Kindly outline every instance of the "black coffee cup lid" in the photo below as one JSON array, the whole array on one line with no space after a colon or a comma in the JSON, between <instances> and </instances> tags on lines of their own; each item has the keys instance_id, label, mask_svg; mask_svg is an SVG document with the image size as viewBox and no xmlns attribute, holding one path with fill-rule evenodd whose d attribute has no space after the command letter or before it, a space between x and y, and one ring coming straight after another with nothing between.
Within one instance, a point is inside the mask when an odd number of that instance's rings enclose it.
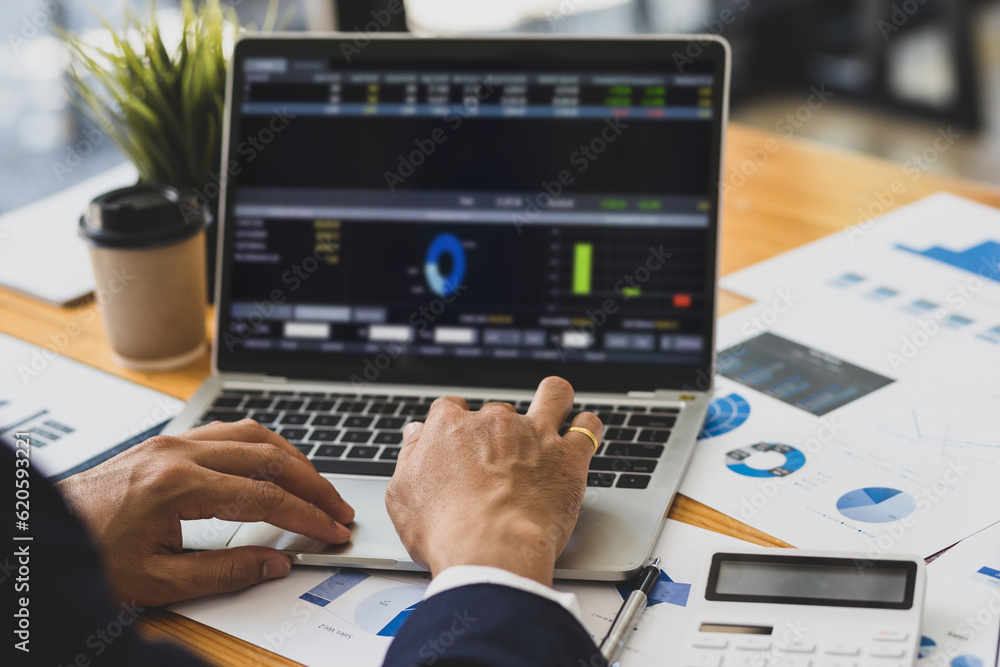
<instances>
[{"instance_id":1,"label":"black coffee cup lid","mask_svg":"<svg viewBox=\"0 0 1000 667\"><path fill-rule=\"evenodd\" d=\"M128 249L140 249L173 244L193 236L204 229L210 221L210 214L195 198L183 195L177 188L158 184L141 184L105 193L93 200L80 220L79 234L95 246Z\"/></svg>"}]
</instances>

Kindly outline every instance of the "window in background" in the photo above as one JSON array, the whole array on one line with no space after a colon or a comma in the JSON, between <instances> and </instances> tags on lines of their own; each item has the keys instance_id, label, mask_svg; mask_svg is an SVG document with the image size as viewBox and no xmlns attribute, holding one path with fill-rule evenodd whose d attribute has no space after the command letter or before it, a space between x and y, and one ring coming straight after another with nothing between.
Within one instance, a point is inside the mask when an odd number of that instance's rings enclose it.
<instances>
[{"instance_id":1,"label":"window in background","mask_svg":"<svg viewBox=\"0 0 1000 667\"><path fill-rule=\"evenodd\" d=\"M703 29L702 22L710 16L712 0L506 0L502 2L457 0L406 0L410 29L417 33L439 35L502 32L530 32L576 34L626 34L638 32L691 32Z\"/></svg>"},{"instance_id":2,"label":"window in background","mask_svg":"<svg viewBox=\"0 0 1000 667\"><path fill-rule=\"evenodd\" d=\"M67 53L53 27L61 25L95 44L106 38L106 33L91 8L96 10L114 26L119 26L126 5L142 15L149 14L150 0L90 0L86 2L67 0L5 0L0 19L0 34L6 37L0 53L0 213L11 210L93 176L121 162L123 158L108 136L72 107L66 89ZM262 23L268 0L222 0L235 8L242 23ZM180 24L179 0L158 0L157 9L165 37ZM289 29L303 29L302 0L282 0L282 6L296 6L296 14Z\"/></svg>"}]
</instances>

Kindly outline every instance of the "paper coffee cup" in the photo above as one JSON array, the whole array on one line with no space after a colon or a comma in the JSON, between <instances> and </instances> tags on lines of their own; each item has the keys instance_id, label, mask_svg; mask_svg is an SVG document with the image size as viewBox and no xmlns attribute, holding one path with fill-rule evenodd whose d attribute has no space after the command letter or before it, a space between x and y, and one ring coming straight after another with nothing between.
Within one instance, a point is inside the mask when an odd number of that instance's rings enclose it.
<instances>
[{"instance_id":1,"label":"paper coffee cup","mask_svg":"<svg viewBox=\"0 0 1000 667\"><path fill-rule=\"evenodd\" d=\"M209 220L208 212L195 202L185 200L176 188L159 185L139 185L110 192L94 200L80 222L80 234L88 243L103 322L117 363L130 368L149 371L169 370L189 364L204 354L206 348L205 305L206 283L205 228Z\"/></svg>"}]
</instances>

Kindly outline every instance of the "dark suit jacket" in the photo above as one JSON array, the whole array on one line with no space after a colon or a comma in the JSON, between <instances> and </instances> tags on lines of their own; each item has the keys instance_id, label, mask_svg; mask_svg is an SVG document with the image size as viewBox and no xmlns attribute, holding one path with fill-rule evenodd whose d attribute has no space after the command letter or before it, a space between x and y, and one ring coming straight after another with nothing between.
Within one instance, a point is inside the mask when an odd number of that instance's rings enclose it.
<instances>
[{"instance_id":1,"label":"dark suit jacket","mask_svg":"<svg viewBox=\"0 0 1000 667\"><path fill-rule=\"evenodd\" d=\"M575 618L559 604L531 593L499 585L482 584L455 588L428 598L407 618L390 648L384 664L388 667L432 666L473 666L532 665L562 667L605 667L606 663L589 635Z\"/></svg>"}]
</instances>

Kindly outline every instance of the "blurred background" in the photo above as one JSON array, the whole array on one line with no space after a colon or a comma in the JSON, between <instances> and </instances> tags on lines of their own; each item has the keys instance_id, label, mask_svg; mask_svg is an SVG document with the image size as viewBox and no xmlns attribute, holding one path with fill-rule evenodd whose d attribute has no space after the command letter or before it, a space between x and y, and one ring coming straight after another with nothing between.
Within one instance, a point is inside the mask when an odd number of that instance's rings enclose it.
<instances>
[{"instance_id":1,"label":"blurred background","mask_svg":"<svg viewBox=\"0 0 1000 667\"><path fill-rule=\"evenodd\" d=\"M933 171L1000 184L1000 0L405 0L405 12L393 14L389 28L424 35L456 35L522 32L572 34L618 34L710 32L729 38L734 48L732 120L886 158L902 164L922 154L941 131L961 136L955 145L928 167ZM5 37L0 57L0 214L94 175L123 160L109 140L102 140L84 160L75 159L71 148L99 132L70 105L66 90L66 50L53 31L57 25L98 41L102 33L94 9L117 26L127 5L144 14L150 11L150 0L4 0L0 31ZM373 20L371 13L391 5L390 0L282 0L282 7L294 7L289 30L340 28L352 32ZM242 23L261 23L269 0L223 0L236 9ZM155 8L164 27L179 23L178 0L159 0ZM830 99L808 115L800 110L816 89Z\"/></svg>"}]
</instances>

